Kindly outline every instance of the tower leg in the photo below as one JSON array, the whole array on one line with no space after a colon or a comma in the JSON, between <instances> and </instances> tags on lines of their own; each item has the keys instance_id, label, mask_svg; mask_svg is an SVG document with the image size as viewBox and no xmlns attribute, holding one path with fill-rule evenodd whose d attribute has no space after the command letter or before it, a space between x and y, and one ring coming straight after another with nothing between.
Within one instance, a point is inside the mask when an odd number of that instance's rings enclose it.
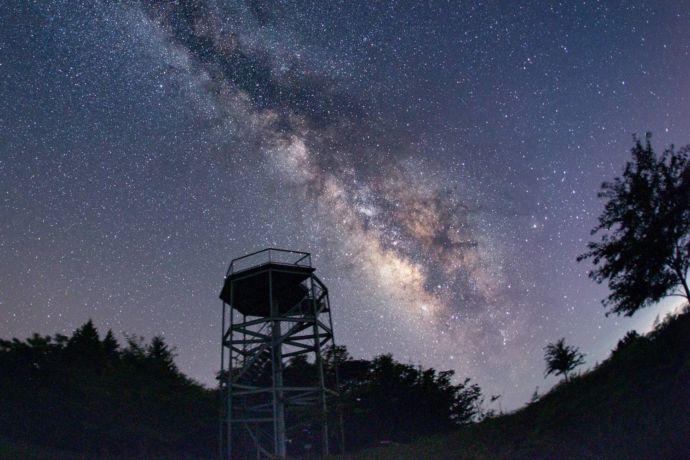
<instances>
[{"instance_id":1,"label":"tower leg","mask_svg":"<svg viewBox=\"0 0 690 460\"><path fill-rule=\"evenodd\" d=\"M274 375L273 381L274 383L274 399L273 403L275 427L275 438L276 442L275 451L278 458L283 459L286 455L285 411L284 398L282 387L283 387L283 372L281 347L279 342L281 335L281 328L280 321L274 321L273 326L273 336L274 344L273 349Z\"/></svg>"},{"instance_id":2,"label":"tower leg","mask_svg":"<svg viewBox=\"0 0 690 460\"><path fill-rule=\"evenodd\" d=\"M321 429L322 445L322 455L328 457L329 453L328 413L327 408L325 385L325 379L323 367L323 361L321 351L321 341L319 328L317 323L319 315L319 305L317 305L316 294L314 286L314 280L312 276L311 281L311 292L313 308L313 326L314 344L315 358L320 386L319 391L320 402L323 420Z\"/></svg>"},{"instance_id":3,"label":"tower leg","mask_svg":"<svg viewBox=\"0 0 690 460\"><path fill-rule=\"evenodd\" d=\"M233 352L232 347L228 347L228 359L226 391L227 397L227 407L226 424L227 434L226 432L227 459L232 460L233 457L232 452L232 430L233 416L232 412L233 384L232 380ZM230 318L230 328L231 332L234 324L234 314L231 308L229 312Z\"/></svg>"},{"instance_id":4,"label":"tower leg","mask_svg":"<svg viewBox=\"0 0 690 460\"><path fill-rule=\"evenodd\" d=\"M285 409L283 393L283 371L282 358L281 335L281 322L275 318L272 322L272 344L271 348L273 377L273 407L274 429L274 451L278 459L284 459L286 455L285 414ZM274 301L272 287L272 272L269 270L269 302L271 314L274 318L280 316L278 304Z\"/></svg>"}]
</instances>

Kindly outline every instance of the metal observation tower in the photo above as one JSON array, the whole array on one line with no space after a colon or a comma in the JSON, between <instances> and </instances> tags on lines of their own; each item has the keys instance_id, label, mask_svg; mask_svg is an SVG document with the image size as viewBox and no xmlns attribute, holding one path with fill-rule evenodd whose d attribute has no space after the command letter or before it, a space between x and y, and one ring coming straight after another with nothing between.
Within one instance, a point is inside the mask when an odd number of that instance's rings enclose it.
<instances>
[{"instance_id":1,"label":"metal observation tower","mask_svg":"<svg viewBox=\"0 0 690 460\"><path fill-rule=\"evenodd\" d=\"M314 273L309 253L270 248L231 261L220 297L222 301L221 393L223 402L221 412L220 454L222 459L283 459L287 456L321 457L330 454L329 440L336 439L341 451L343 445L341 420L331 415L337 404L337 376L327 377L323 356L325 349L333 344L333 328L327 288ZM290 358L301 362L300 372L287 375L285 370ZM329 420L340 428L329 435Z\"/></svg>"}]
</instances>

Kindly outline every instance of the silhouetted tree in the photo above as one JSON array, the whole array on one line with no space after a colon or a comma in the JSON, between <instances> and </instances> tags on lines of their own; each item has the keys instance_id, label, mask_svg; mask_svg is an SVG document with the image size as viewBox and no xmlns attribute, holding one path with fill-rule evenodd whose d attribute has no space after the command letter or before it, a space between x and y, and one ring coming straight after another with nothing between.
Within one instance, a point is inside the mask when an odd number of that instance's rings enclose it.
<instances>
[{"instance_id":1,"label":"silhouetted tree","mask_svg":"<svg viewBox=\"0 0 690 460\"><path fill-rule=\"evenodd\" d=\"M146 350L146 357L156 368L165 370L173 373L177 373L177 368L174 362L174 350L168 346L162 336L155 336Z\"/></svg>"},{"instance_id":2,"label":"silhouetted tree","mask_svg":"<svg viewBox=\"0 0 690 460\"><path fill-rule=\"evenodd\" d=\"M592 234L604 232L601 241L588 243L589 251L579 256L578 261L591 258L596 268L588 275L598 283L607 282L612 293L602 302L614 313L630 316L639 309L647 306L669 295L678 295L690 300L690 290L687 279L690 262L690 145L676 151L672 145L658 158L650 144L651 135L647 134L645 145L637 138L632 151L633 160L627 163L622 176L603 184L599 197L607 199L604 211L599 218L599 224L592 230Z\"/></svg>"},{"instance_id":3,"label":"silhouetted tree","mask_svg":"<svg viewBox=\"0 0 690 460\"><path fill-rule=\"evenodd\" d=\"M114 358L118 356L119 345L111 329L109 329L107 333L102 342L104 353L110 358Z\"/></svg>"},{"instance_id":4,"label":"silhouetted tree","mask_svg":"<svg viewBox=\"0 0 690 460\"><path fill-rule=\"evenodd\" d=\"M308 362L305 353L291 358L284 370L284 381L287 386L307 386L316 384L318 378L315 365Z\"/></svg>"},{"instance_id":5,"label":"silhouetted tree","mask_svg":"<svg viewBox=\"0 0 690 460\"><path fill-rule=\"evenodd\" d=\"M328 367L333 368L339 364L347 361L351 359L348 351L345 346L330 346L324 351L323 356L324 366Z\"/></svg>"},{"instance_id":6,"label":"silhouetted tree","mask_svg":"<svg viewBox=\"0 0 690 460\"><path fill-rule=\"evenodd\" d=\"M122 350L111 331L101 341L94 323L89 321L77 329L69 338L59 334L54 337L35 335L25 340L0 340L0 439L42 447L50 451L65 452L64 458L211 458L217 446L217 393L206 389L186 378L174 365L174 352L161 337L154 338L148 345L142 338L128 337L126 346ZM5 453L0 445L0 458ZM64 457L56 452L55 459Z\"/></svg>"},{"instance_id":7,"label":"silhouetted tree","mask_svg":"<svg viewBox=\"0 0 690 460\"><path fill-rule=\"evenodd\" d=\"M84 363L96 364L96 362L101 356L103 351L98 332L91 319L75 330L72 336L66 341L66 351L71 357Z\"/></svg>"},{"instance_id":8,"label":"silhouetted tree","mask_svg":"<svg viewBox=\"0 0 690 460\"><path fill-rule=\"evenodd\" d=\"M641 336L636 331L632 330L627 332L625 336L618 342L614 352L622 350L622 349L630 347L633 344L641 340L643 340Z\"/></svg>"},{"instance_id":9,"label":"silhouetted tree","mask_svg":"<svg viewBox=\"0 0 690 460\"><path fill-rule=\"evenodd\" d=\"M568 382L570 373L577 367L584 363L584 354L579 352L578 347L570 346L565 344L565 339L562 338L553 344L549 344L544 348L545 352L546 369L545 376L550 374L563 375L566 382Z\"/></svg>"},{"instance_id":10,"label":"silhouetted tree","mask_svg":"<svg viewBox=\"0 0 690 460\"><path fill-rule=\"evenodd\" d=\"M346 359L340 363L340 378L347 440L346 444L351 448L359 448L384 440L403 442L419 436L445 431L477 419L481 411L482 394L480 388L467 379L457 384L453 383L453 371L436 371L398 362L390 355L380 355L370 361Z\"/></svg>"},{"instance_id":11,"label":"silhouetted tree","mask_svg":"<svg viewBox=\"0 0 690 460\"><path fill-rule=\"evenodd\" d=\"M534 391L532 395L528 404L533 404L537 402L538 402L541 397L541 396L539 393L539 387L537 386Z\"/></svg>"}]
</instances>

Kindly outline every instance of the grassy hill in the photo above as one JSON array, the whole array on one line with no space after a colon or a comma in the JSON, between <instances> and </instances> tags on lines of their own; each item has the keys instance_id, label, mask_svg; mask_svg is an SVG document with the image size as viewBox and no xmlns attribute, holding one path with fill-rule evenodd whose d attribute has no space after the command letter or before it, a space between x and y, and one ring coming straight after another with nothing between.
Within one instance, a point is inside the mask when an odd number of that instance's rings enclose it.
<instances>
[{"instance_id":1,"label":"grassy hill","mask_svg":"<svg viewBox=\"0 0 690 460\"><path fill-rule=\"evenodd\" d=\"M513 413L492 418L449 434L425 438L409 444L391 445L353 454L346 458L363 459L623 459L690 459L690 312L686 309L684 313L666 320L647 336L629 335L621 341L608 359L591 371L573 379L567 384L561 383L539 400Z\"/></svg>"}]
</instances>

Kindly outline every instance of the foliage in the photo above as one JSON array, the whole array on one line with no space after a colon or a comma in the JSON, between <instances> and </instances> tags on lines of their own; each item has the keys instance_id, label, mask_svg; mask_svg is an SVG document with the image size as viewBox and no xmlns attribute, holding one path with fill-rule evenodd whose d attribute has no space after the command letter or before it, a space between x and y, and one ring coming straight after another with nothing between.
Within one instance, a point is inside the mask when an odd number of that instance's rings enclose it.
<instances>
[{"instance_id":1,"label":"foliage","mask_svg":"<svg viewBox=\"0 0 690 460\"><path fill-rule=\"evenodd\" d=\"M0 455L31 457L21 446L32 446L32 452L62 452L58 458L214 458L218 449L218 391L206 389L185 377L174 363L174 351L162 337L155 337L148 343L141 337L127 334L121 347L110 330L102 340L93 322L88 321L68 337L35 335L26 340L0 340L0 437ZM344 419L348 449L355 450L384 441L405 442L420 436L446 431L482 418L482 395L479 387L468 379L455 384L452 371L438 371L396 362L391 355L382 355L370 360L353 360L344 346L326 349L323 356L324 374L330 386L335 386L337 367L343 403L338 407L331 400L332 417L340 410ZM295 386L315 385L315 364L300 354L288 361L284 371L285 384ZM307 407L288 411L288 425L315 426L319 415ZM291 434L291 447L314 441L314 434L305 428ZM332 430L331 436L337 439L338 431Z\"/></svg>"},{"instance_id":2,"label":"foliage","mask_svg":"<svg viewBox=\"0 0 690 460\"><path fill-rule=\"evenodd\" d=\"M616 347L612 352L613 355L623 352L625 350L635 346L638 343L646 339L638 333L633 330L627 332L625 336L619 340Z\"/></svg>"},{"instance_id":3,"label":"foliage","mask_svg":"<svg viewBox=\"0 0 690 460\"><path fill-rule=\"evenodd\" d=\"M434 369L427 369L397 362L389 355L380 355L371 362L367 374L353 377L360 382L356 385L352 385L352 377L349 382L352 390L344 394L344 404L349 409L346 423L354 423L357 429L352 431L349 445L366 444L379 441L406 441L416 436L447 430L455 426L469 422L477 415L481 394L479 387L470 383L468 379L458 384L452 384L453 371L445 371L437 373Z\"/></svg>"},{"instance_id":4,"label":"foliage","mask_svg":"<svg viewBox=\"0 0 690 460\"><path fill-rule=\"evenodd\" d=\"M530 399L529 404L533 404L537 402L538 402L541 397L541 396L539 393L539 387L537 386L534 391Z\"/></svg>"},{"instance_id":5,"label":"foliage","mask_svg":"<svg viewBox=\"0 0 690 460\"><path fill-rule=\"evenodd\" d=\"M350 357L345 347L328 348L324 354L324 365L326 377L331 385L335 385L335 367L337 363L341 393L341 407L345 425L346 443L349 450L355 450L381 442L406 442L419 436L446 431L476 420L481 416L482 393L478 385L471 383L469 379L453 384L454 371L437 371L398 362L389 354L377 356L372 360L355 360ZM314 376L313 364L298 355L285 367L285 383L292 385L315 384L304 376Z\"/></svg>"},{"instance_id":6,"label":"foliage","mask_svg":"<svg viewBox=\"0 0 690 460\"><path fill-rule=\"evenodd\" d=\"M623 175L612 182L603 184L599 197L607 199L604 211L599 218L599 223L592 231L592 235L602 231L603 235L599 242L590 242L586 253L578 257L578 261L591 258L596 268L590 272L590 277L599 283L607 281L611 292L603 303L610 308L609 312L630 316L640 309L656 302L668 295L679 295L690 300L690 291L687 280L690 263L690 174L690 145L676 151L672 145L658 158L651 146L649 133L644 144L636 138L632 153L633 160L627 163Z\"/></svg>"},{"instance_id":7,"label":"foliage","mask_svg":"<svg viewBox=\"0 0 690 460\"><path fill-rule=\"evenodd\" d=\"M148 345L141 339L129 338L123 350L110 330L102 341L93 323L89 320L68 338L62 335L46 336L34 335L25 341L15 340L0 340L0 423L0 437L41 450L66 452L60 457L71 458L69 452L92 458L111 456L122 458L164 457L173 458L210 458L216 453L217 411L217 394L191 381L179 372L173 362L175 356L162 337L155 337Z\"/></svg>"},{"instance_id":8,"label":"foliage","mask_svg":"<svg viewBox=\"0 0 690 460\"><path fill-rule=\"evenodd\" d=\"M584 354L580 353L578 347L570 346L565 344L565 339L561 338L555 344L549 344L544 348L545 354L546 368L545 375L553 374L558 375L563 375L566 382L569 380L569 374L577 367L584 363Z\"/></svg>"}]
</instances>

